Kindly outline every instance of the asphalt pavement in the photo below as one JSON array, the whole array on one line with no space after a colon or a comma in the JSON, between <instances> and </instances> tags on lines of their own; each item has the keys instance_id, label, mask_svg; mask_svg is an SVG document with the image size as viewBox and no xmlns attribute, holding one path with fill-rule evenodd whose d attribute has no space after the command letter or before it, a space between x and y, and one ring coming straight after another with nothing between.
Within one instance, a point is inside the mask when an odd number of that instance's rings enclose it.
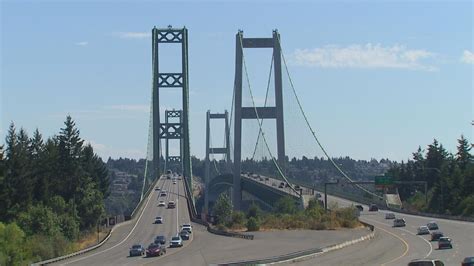
<instances>
[{"instance_id":1,"label":"asphalt pavement","mask_svg":"<svg viewBox=\"0 0 474 266\"><path fill-rule=\"evenodd\" d=\"M133 257L129 257L129 248L134 244L141 244L146 247L153 242L157 235L164 235L167 239L167 253L162 257L171 256L191 243L193 238L191 233L191 239L184 242L184 247L178 248L169 248L169 242L172 236L177 235L180 225L186 223L190 223L189 214L186 201L183 180L178 180L174 185L172 180L165 177L161 177L156 186L157 189L152 191L147 199L143 212L134 220L117 226L114 231L110 239L102 246L96 250L90 252L80 256L73 257L67 260L61 261L56 264L65 265L142 265L146 263L155 262L161 257L148 258L144 256ZM172 209L166 207L159 207L158 204L162 199L167 205L170 200L177 202L176 208ZM163 217L163 224L157 224L154 223L157 216ZM166 191L166 197L160 197L160 191Z\"/></svg>"}]
</instances>

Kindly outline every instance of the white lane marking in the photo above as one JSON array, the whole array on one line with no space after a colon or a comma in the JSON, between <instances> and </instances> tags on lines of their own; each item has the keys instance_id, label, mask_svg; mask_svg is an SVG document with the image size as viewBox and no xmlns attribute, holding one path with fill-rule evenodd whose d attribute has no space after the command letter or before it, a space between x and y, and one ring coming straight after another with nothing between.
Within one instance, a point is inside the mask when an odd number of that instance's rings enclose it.
<instances>
[{"instance_id":1,"label":"white lane marking","mask_svg":"<svg viewBox=\"0 0 474 266\"><path fill-rule=\"evenodd\" d=\"M139 223L141 218L143 215L146 209L151 198L153 193L150 193L150 194L144 208L142 210L140 215L137 220L137 221L132 229L128 235L122 241L115 245L105 250L86 256L69 262L63 263L66 264L74 263L91 257L92 257L106 252L117 247L122 244L128 239L135 229Z\"/></svg>"},{"instance_id":2,"label":"white lane marking","mask_svg":"<svg viewBox=\"0 0 474 266\"><path fill-rule=\"evenodd\" d=\"M404 231L410 234L420 238L422 239L429 245L430 249L430 250L425 257L425 258L429 256L432 253L433 249L431 243L424 238L411 232L407 230L402 228L394 227L394 229L398 229L399 230ZM391 227L389 226L391 225L381 222L371 219L368 219L366 216L365 219L370 220L372 222L373 222L387 226ZM405 235L406 234L400 233L401 235Z\"/></svg>"}]
</instances>

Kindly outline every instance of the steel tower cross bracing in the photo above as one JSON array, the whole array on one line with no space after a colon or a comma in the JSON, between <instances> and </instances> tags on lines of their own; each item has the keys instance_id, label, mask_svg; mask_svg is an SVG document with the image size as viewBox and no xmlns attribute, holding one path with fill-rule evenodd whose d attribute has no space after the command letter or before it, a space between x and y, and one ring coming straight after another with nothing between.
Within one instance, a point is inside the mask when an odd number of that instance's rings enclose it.
<instances>
[{"instance_id":1,"label":"steel tower cross bracing","mask_svg":"<svg viewBox=\"0 0 474 266\"><path fill-rule=\"evenodd\" d=\"M192 186L192 171L190 151L189 128L188 124L189 120L189 93L188 70L188 32L186 28L177 29L170 26L168 28L158 29L155 26L152 30L152 59L153 81L152 85L153 89L153 104L153 153L154 175L160 174L159 163L160 139L180 139L180 160L182 164L183 174L191 192ZM159 96L161 88L182 88L182 109L179 123L168 123L168 116L165 116L165 123L160 123L160 105ZM159 55L159 44L181 44L182 69L180 73L168 73L160 72ZM169 152L168 148L165 160L178 160L169 156ZM173 115L171 112L165 115Z\"/></svg>"},{"instance_id":2,"label":"steel tower cross bracing","mask_svg":"<svg viewBox=\"0 0 474 266\"><path fill-rule=\"evenodd\" d=\"M169 169L176 165L177 163L181 164L180 169L182 166L182 160L181 155L184 153L182 152L183 146L183 141L181 129L182 119L182 110L165 110L165 125L167 126L163 126L162 134L167 131L167 135L162 137L165 138L165 156L167 168ZM169 149L169 139L180 139L180 156L171 156ZM170 123L172 119L178 121L174 123Z\"/></svg>"},{"instance_id":3,"label":"steel tower cross bracing","mask_svg":"<svg viewBox=\"0 0 474 266\"><path fill-rule=\"evenodd\" d=\"M239 210L240 208L242 195L241 192L241 149L242 127L242 119L276 119L277 143L277 158L280 168L285 169L285 153L283 107L282 80L281 61L281 49L279 39L280 37L278 32L274 29L272 38L243 38L243 31L239 31L236 36L236 61L234 86L235 90L234 107L234 112L235 116L234 123L234 157L233 180L233 193L232 198L234 209ZM272 48L274 60L275 102L275 107L242 107L242 87L243 49L245 48Z\"/></svg>"},{"instance_id":4,"label":"steel tower cross bracing","mask_svg":"<svg viewBox=\"0 0 474 266\"><path fill-rule=\"evenodd\" d=\"M205 169L205 198L204 213L208 214L209 200L209 192L210 172L210 154L225 154L227 166L230 168L230 137L229 118L227 110L223 113L212 113L208 110L206 114L206 146ZM224 119L225 125L225 146L216 148L210 146L210 127L211 119Z\"/></svg>"}]
</instances>

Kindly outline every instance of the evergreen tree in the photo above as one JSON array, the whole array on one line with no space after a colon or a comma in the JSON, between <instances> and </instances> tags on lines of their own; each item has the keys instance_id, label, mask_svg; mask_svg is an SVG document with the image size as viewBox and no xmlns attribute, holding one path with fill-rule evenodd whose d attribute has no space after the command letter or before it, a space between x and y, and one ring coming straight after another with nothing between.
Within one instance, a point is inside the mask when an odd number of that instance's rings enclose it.
<instances>
[{"instance_id":1,"label":"evergreen tree","mask_svg":"<svg viewBox=\"0 0 474 266\"><path fill-rule=\"evenodd\" d=\"M462 134L461 137L458 141L457 151L456 156L456 160L460 169L464 170L469 163L472 163L473 157L470 153L471 147L467 139L466 140Z\"/></svg>"},{"instance_id":2,"label":"evergreen tree","mask_svg":"<svg viewBox=\"0 0 474 266\"><path fill-rule=\"evenodd\" d=\"M59 143L60 171L61 175L57 177L62 179L60 194L62 191L62 196L66 199L74 198L77 189L78 189L82 172L79 161L81 155L83 142L79 135L80 133L70 115L68 115L64 123L65 127L61 129L58 137Z\"/></svg>"},{"instance_id":3,"label":"evergreen tree","mask_svg":"<svg viewBox=\"0 0 474 266\"><path fill-rule=\"evenodd\" d=\"M109 190L110 182L107 168L100 157L94 153L92 146L89 144L84 147L82 152L83 168L91 177L93 182L97 183L97 186L106 199L109 194Z\"/></svg>"}]
</instances>

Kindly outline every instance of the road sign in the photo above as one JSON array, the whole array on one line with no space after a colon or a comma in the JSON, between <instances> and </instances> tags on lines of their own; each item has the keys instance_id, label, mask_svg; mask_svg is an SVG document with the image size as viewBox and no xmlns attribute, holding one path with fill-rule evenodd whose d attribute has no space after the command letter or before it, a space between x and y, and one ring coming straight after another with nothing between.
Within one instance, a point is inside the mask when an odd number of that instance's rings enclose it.
<instances>
[{"instance_id":1,"label":"road sign","mask_svg":"<svg viewBox=\"0 0 474 266\"><path fill-rule=\"evenodd\" d=\"M376 176L374 182L375 180L375 188L378 190L382 190L385 188L393 187L394 185L394 181L392 177L386 176Z\"/></svg>"}]
</instances>

